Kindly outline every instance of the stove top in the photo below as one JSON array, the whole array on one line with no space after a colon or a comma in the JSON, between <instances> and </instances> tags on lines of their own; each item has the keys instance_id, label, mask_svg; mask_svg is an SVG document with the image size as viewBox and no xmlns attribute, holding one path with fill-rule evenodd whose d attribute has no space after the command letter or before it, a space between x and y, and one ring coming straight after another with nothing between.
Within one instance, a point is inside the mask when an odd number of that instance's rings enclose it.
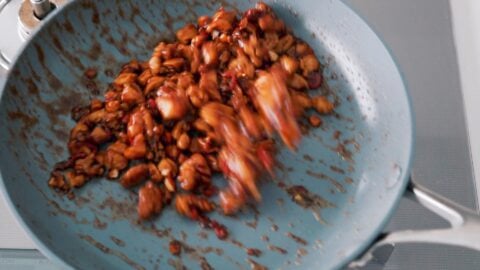
<instances>
[{"instance_id":1,"label":"stove top","mask_svg":"<svg viewBox=\"0 0 480 270\"><path fill-rule=\"evenodd\" d=\"M343 0L366 20L390 48L404 74L411 93L416 115L417 132L416 137L416 157L413 169L413 175L418 182L468 207L478 209L476 192L471 159L458 66L448 0L426 0L422 1L410 0L399 1L369 0L357 1ZM480 264L480 257L477 252L464 249L438 245L408 244L396 246L393 250L387 251L382 258L370 265L365 269L477 269ZM55 268L39 253L34 250L35 246L16 224L0 198L0 269L51 269ZM31 1L11 0L0 0L0 65L8 66L21 45L28 37L28 32L42 22L32 14L33 7L24 7ZM433 228L445 226L445 222L429 212L406 200L402 200L399 207L386 230ZM0 86L3 84L7 73L0 66ZM24 23L18 13L22 7L28 11ZM63 1L55 2L60 6ZM43 0L31 0L36 3Z\"/></svg>"}]
</instances>

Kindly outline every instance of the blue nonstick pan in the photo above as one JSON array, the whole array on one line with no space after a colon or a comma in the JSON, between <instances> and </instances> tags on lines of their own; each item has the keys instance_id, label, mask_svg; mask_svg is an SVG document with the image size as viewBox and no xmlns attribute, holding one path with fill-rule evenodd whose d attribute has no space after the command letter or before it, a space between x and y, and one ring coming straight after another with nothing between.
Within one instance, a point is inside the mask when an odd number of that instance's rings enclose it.
<instances>
[{"instance_id":1,"label":"blue nonstick pan","mask_svg":"<svg viewBox=\"0 0 480 270\"><path fill-rule=\"evenodd\" d=\"M51 190L46 182L55 163L67 158L66 142L74 123L69 116L72 108L102 94L123 64L135 58L146 60L157 42L171 38L177 29L203 15L212 15L220 6L241 11L252 7L256 3L247 1L148 1L140 0L94 1L80 0L69 2L56 10L23 48L11 67L0 100L0 188L12 211L39 248L49 258L64 268L88 269L264 269L336 269L347 266L358 267L365 264L378 246L411 241L434 242L480 249L479 219L473 212L419 186L410 180L410 168L414 153L414 119L406 87L398 68L383 43L362 19L340 1L331 0L273 1L268 3L295 33L310 44L324 67L323 74L329 89L336 94L339 103L333 115L325 117L322 128L310 131L302 140L297 152L281 148L278 154L279 167L273 179L266 179L261 183L262 202L245 209L233 218L214 212L212 217L226 225L230 233L228 239L220 240L210 231L206 231L196 223L181 217L171 208L164 209L159 217L151 221L138 222L135 208L137 197L113 181L98 178L77 191L74 198L68 198ZM403 195L409 196L445 218L452 224L452 228L438 230L380 233ZM295 203L292 193L299 189L308 194L313 202L306 207ZM169 244L173 239L183 242L183 252L179 257L169 254ZM98 74L93 84L85 81L84 72L89 68L97 69ZM249 255L248 249L258 249L262 253L259 257Z\"/></svg>"}]
</instances>

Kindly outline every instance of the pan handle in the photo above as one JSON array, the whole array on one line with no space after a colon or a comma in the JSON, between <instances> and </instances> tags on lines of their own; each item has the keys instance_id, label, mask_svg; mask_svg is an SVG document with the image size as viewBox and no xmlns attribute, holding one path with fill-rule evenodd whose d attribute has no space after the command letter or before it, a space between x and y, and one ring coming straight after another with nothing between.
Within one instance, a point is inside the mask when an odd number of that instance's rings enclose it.
<instances>
[{"instance_id":1,"label":"pan handle","mask_svg":"<svg viewBox=\"0 0 480 270\"><path fill-rule=\"evenodd\" d=\"M422 205L450 223L450 227L443 229L419 230L408 230L389 232L380 235L360 257L350 263L347 267L355 269L363 267L374 258L374 252L378 249L385 246L393 246L400 243L430 243L452 245L464 247L480 251L480 215L470 209L456 203L410 180L407 190L404 196Z\"/></svg>"},{"instance_id":2,"label":"pan handle","mask_svg":"<svg viewBox=\"0 0 480 270\"><path fill-rule=\"evenodd\" d=\"M1 50L0 51L0 68L2 68L8 71L10 68L10 63L7 58L6 58Z\"/></svg>"}]
</instances>

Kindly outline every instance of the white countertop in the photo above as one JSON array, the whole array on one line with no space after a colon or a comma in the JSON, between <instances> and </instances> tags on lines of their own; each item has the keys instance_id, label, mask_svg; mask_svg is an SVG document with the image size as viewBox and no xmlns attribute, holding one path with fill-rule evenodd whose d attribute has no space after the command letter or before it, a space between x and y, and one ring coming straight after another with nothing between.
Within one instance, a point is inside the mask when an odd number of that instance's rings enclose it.
<instances>
[{"instance_id":1,"label":"white countertop","mask_svg":"<svg viewBox=\"0 0 480 270\"><path fill-rule=\"evenodd\" d=\"M477 198L480 198L480 97L480 1L476 0L452 0L450 1L454 31L454 35L457 52L463 96L464 98L465 112L470 143L474 174L477 192Z\"/></svg>"}]
</instances>

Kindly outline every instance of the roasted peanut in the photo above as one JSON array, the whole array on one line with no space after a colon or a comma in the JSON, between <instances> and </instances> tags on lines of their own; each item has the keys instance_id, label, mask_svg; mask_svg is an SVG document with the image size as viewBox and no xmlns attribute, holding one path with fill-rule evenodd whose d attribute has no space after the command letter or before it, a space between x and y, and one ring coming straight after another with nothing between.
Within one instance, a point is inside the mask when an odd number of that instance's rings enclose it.
<instances>
[{"instance_id":1,"label":"roasted peanut","mask_svg":"<svg viewBox=\"0 0 480 270\"><path fill-rule=\"evenodd\" d=\"M177 174L177 166L174 161L168 158L164 158L159 162L158 166L159 172L160 170L161 175L167 178L171 178L176 176Z\"/></svg>"},{"instance_id":2,"label":"roasted peanut","mask_svg":"<svg viewBox=\"0 0 480 270\"><path fill-rule=\"evenodd\" d=\"M179 88L185 90L191 85L194 83L194 79L191 73L187 72L183 72L178 76L177 81L177 88Z\"/></svg>"},{"instance_id":3,"label":"roasted peanut","mask_svg":"<svg viewBox=\"0 0 480 270\"><path fill-rule=\"evenodd\" d=\"M332 112L334 108L334 106L326 97L322 96L317 96L312 99L312 105L313 107L318 113L323 114L328 114Z\"/></svg>"},{"instance_id":4,"label":"roasted peanut","mask_svg":"<svg viewBox=\"0 0 480 270\"><path fill-rule=\"evenodd\" d=\"M145 95L153 91L158 89L161 85L162 86L165 80L165 77L156 76L152 76L154 77L149 78L146 84L146 86L144 90L144 93Z\"/></svg>"},{"instance_id":5,"label":"roasted peanut","mask_svg":"<svg viewBox=\"0 0 480 270\"><path fill-rule=\"evenodd\" d=\"M184 150L188 149L190 144L190 140L189 136L185 133L183 133L179 138L177 141L177 147L182 150Z\"/></svg>"},{"instance_id":6,"label":"roasted peanut","mask_svg":"<svg viewBox=\"0 0 480 270\"><path fill-rule=\"evenodd\" d=\"M122 85L128 83L134 83L137 77L138 76L134 73L122 73L124 74L120 74L115 80L114 83L118 85Z\"/></svg>"},{"instance_id":7,"label":"roasted peanut","mask_svg":"<svg viewBox=\"0 0 480 270\"><path fill-rule=\"evenodd\" d=\"M103 128L99 126L96 126L93 130L90 135L94 142L98 144L104 143L105 142L109 140L111 136L111 133Z\"/></svg>"},{"instance_id":8,"label":"roasted peanut","mask_svg":"<svg viewBox=\"0 0 480 270\"><path fill-rule=\"evenodd\" d=\"M165 180L165 185L166 189L170 192L176 192L176 185L175 180L171 177L166 177Z\"/></svg>"},{"instance_id":9,"label":"roasted peanut","mask_svg":"<svg viewBox=\"0 0 480 270\"><path fill-rule=\"evenodd\" d=\"M317 116L315 115L311 115L308 119L309 123L314 127L318 127L322 124L322 120Z\"/></svg>"},{"instance_id":10,"label":"roasted peanut","mask_svg":"<svg viewBox=\"0 0 480 270\"><path fill-rule=\"evenodd\" d=\"M313 54L313 51L309 45L303 42L300 42L296 44L295 49L297 55L300 56L304 56L309 54Z\"/></svg>"},{"instance_id":11,"label":"roasted peanut","mask_svg":"<svg viewBox=\"0 0 480 270\"><path fill-rule=\"evenodd\" d=\"M267 32L272 31L279 32L283 31L285 26L283 22L273 17L272 14L266 14L258 19L258 24L259 26L262 30Z\"/></svg>"},{"instance_id":12,"label":"roasted peanut","mask_svg":"<svg viewBox=\"0 0 480 270\"><path fill-rule=\"evenodd\" d=\"M280 53L278 54L284 53L288 50L294 45L295 41L295 40L293 36L289 34L287 34L279 39L279 40L276 47L274 48L275 52Z\"/></svg>"},{"instance_id":13,"label":"roasted peanut","mask_svg":"<svg viewBox=\"0 0 480 270\"><path fill-rule=\"evenodd\" d=\"M140 164L133 166L126 171L122 177L120 181L120 182L125 188L129 188L137 185L144 181L147 177L149 173L149 168L147 164Z\"/></svg>"},{"instance_id":14,"label":"roasted peanut","mask_svg":"<svg viewBox=\"0 0 480 270\"><path fill-rule=\"evenodd\" d=\"M171 69L177 70L181 70L183 67L185 63L185 60L182 58L171 58L173 59L169 59L163 62L163 66L164 66Z\"/></svg>"},{"instance_id":15,"label":"roasted peanut","mask_svg":"<svg viewBox=\"0 0 480 270\"><path fill-rule=\"evenodd\" d=\"M188 126L186 122L187 121L181 121L177 122L177 123L172 130L171 134L174 139L177 140L178 140L183 133L188 130Z\"/></svg>"},{"instance_id":16,"label":"roasted peanut","mask_svg":"<svg viewBox=\"0 0 480 270\"><path fill-rule=\"evenodd\" d=\"M165 149L166 155L170 158L175 160L179 156L180 152L179 148L175 145L168 145Z\"/></svg>"},{"instance_id":17,"label":"roasted peanut","mask_svg":"<svg viewBox=\"0 0 480 270\"><path fill-rule=\"evenodd\" d=\"M299 66L299 62L295 59L294 58L287 55L285 55L280 58L280 62L282 66L282 67L289 75L295 74Z\"/></svg>"},{"instance_id":18,"label":"roasted peanut","mask_svg":"<svg viewBox=\"0 0 480 270\"><path fill-rule=\"evenodd\" d=\"M121 105L120 101L118 100L113 100L106 102L105 106L105 110L108 112L115 112L119 110Z\"/></svg>"},{"instance_id":19,"label":"roasted peanut","mask_svg":"<svg viewBox=\"0 0 480 270\"><path fill-rule=\"evenodd\" d=\"M204 157L199 153L194 154L180 166L178 178L177 178L180 183L181 187L185 190L189 191L194 189L198 181L204 182L209 181L210 175L211 177L211 172L207 162Z\"/></svg>"},{"instance_id":20,"label":"roasted peanut","mask_svg":"<svg viewBox=\"0 0 480 270\"><path fill-rule=\"evenodd\" d=\"M308 83L306 79L302 76L297 73L296 73L287 79L287 85L292 88L296 90L300 90L307 89L308 87Z\"/></svg>"},{"instance_id":21,"label":"roasted peanut","mask_svg":"<svg viewBox=\"0 0 480 270\"><path fill-rule=\"evenodd\" d=\"M175 203L176 210L181 214L195 220L199 217L199 212L209 212L214 211L215 205L205 198L193 195L187 194L180 194L176 196Z\"/></svg>"},{"instance_id":22,"label":"roasted peanut","mask_svg":"<svg viewBox=\"0 0 480 270\"><path fill-rule=\"evenodd\" d=\"M160 171L156 165L152 163L149 163L148 166L149 170L149 174L150 178L153 182L160 182L163 178L163 177Z\"/></svg>"},{"instance_id":23,"label":"roasted peanut","mask_svg":"<svg viewBox=\"0 0 480 270\"><path fill-rule=\"evenodd\" d=\"M158 74L162 72L162 61L160 57L161 56L153 56L149 61L149 66L152 73L153 74Z\"/></svg>"},{"instance_id":24,"label":"roasted peanut","mask_svg":"<svg viewBox=\"0 0 480 270\"><path fill-rule=\"evenodd\" d=\"M303 56L300 60L300 68L301 68L303 72L303 76L307 77L310 73L318 71L320 67L319 61L317 59L314 54L309 54L305 56Z\"/></svg>"},{"instance_id":25,"label":"roasted peanut","mask_svg":"<svg viewBox=\"0 0 480 270\"><path fill-rule=\"evenodd\" d=\"M311 108L312 104L312 102L308 95L302 92L292 91L291 95L293 104L294 105L295 115L298 117L304 114L305 110Z\"/></svg>"},{"instance_id":26,"label":"roasted peanut","mask_svg":"<svg viewBox=\"0 0 480 270\"><path fill-rule=\"evenodd\" d=\"M151 69L145 69L138 77L137 79L140 86L144 87L153 75Z\"/></svg>"},{"instance_id":27,"label":"roasted peanut","mask_svg":"<svg viewBox=\"0 0 480 270\"><path fill-rule=\"evenodd\" d=\"M205 133L205 134L212 131L212 128L201 118L197 118L193 123L193 127L198 131Z\"/></svg>"}]
</instances>

